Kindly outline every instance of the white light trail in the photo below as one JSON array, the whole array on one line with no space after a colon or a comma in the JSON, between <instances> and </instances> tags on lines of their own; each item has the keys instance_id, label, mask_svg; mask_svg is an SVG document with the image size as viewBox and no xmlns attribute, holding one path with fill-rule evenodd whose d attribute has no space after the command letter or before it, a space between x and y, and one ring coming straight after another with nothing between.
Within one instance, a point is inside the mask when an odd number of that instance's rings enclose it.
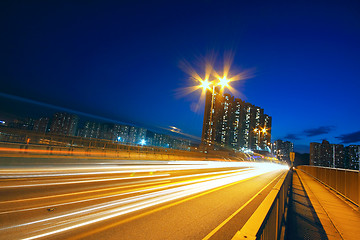
<instances>
[{"instance_id":1,"label":"white light trail","mask_svg":"<svg viewBox=\"0 0 360 240\"><path fill-rule=\"evenodd\" d=\"M105 195L86 196L86 198L50 205L52 207L81 204L79 209L72 211L55 213L55 216L46 218L39 217L27 222L27 219L19 219L16 224L5 226L0 229L0 235L6 237L31 240L45 237L86 226L147 208L206 192L269 172L281 169L284 167L274 164L244 163L228 162L224 163L214 162L169 162L165 165L149 166L138 166L130 171L131 167L127 166L119 171L119 167L109 168L105 172L97 166L95 174L113 174L110 169L123 173L133 173L134 169L141 172L158 172L157 175L139 176L137 178L159 177L158 181L155 186L151 186L128 190ZM158 173L163 171L174 171L196 169L218 169L220 170L201 173L195 173L178 176L170 176L168 173ZM122 178L96 179L73 181L66 182L67 184L96 182L100 182L113 179L123 179ZM22 211L38 211L40 207L20 209ZM86 207L81 207L84 202L88 202ZM122 177L125 179L133 179L136 177ZM28 184L26 187L34 186L39 184ZM238 168L236 169L226 170L226 168ZM74 176L72 174L70 174L60 176ZM125 197L128 195L136 195L132 196ZM7 211L6 214L12 213Z\"/></svg>"}]
</instances>

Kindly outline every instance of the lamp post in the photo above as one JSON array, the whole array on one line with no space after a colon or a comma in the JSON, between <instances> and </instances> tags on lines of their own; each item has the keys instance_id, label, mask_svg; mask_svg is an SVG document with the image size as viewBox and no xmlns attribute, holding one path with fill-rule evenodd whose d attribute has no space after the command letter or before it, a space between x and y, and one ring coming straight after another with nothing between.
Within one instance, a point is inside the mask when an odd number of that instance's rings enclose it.
<instances>
[{"instance_id":1,"label":"lamp post","mask_svg":"<svg viewBox=\"0 0 360 240\"><path fill-rule=\"evenodd\" d=\"M258 134L258 148L261 148L259 147L260 141L260 129L255 128L253 131L255 131L253 132Z\"/></svg>"},{"instance_id":2,"label":"lamp post","mask_svg":"<svg viewBox=\"0 0 360 240\"><path fill-rule=\"evenodd\" d=\"M257 128L254 129L254 133L258 133L258 147L260 151L261 149L260 145L261 137L261 131L264 135L264 137L266 132L267 134L267 130L265 126L264 128L259 127L259 129Z\"/></svg>"},{"instance_id":3,"label":"lamp post","mask_svg":"<svg viewBox=\"0 0 360 240\"><path fill-rule=\"evenodd\" d=\"M265 135L267 132L267 130L265 126L261 131L262 131L262 132L265 139ZM266 150L266 141L265 144L264 150Z\"/></svg>"},{"instance_id":4,"label":"lamp post","mask_svg":"<svg viewBox=\"0 0 360 240\"><path fill-rule=\"evenodd\" d=\"M203 80L199 86L199 88L202 88L204 92L205 91L207 90L211 91L212 96L211 97L210 117L209 120L209 128L207 132L207 144L210 146L212 142L213 129L212 126L214 125L213 120L213 116L215 100L215 95L216 87L219 86L221 87L219 94L227 87L229 87L229 84L230 80L226 78L226 76L222 77L224 78L219 78L210 82L209 81L208 79ZM210 85L212 85L212 88L210 88Z\"/></svg>"}]
</instances>

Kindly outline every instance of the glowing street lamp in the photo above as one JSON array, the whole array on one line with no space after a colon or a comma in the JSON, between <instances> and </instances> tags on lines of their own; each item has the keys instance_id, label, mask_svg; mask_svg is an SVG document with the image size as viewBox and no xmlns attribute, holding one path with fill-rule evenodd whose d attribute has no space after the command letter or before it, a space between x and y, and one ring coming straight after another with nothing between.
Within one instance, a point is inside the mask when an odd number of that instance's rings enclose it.
<instances>
[{"instance_id":1,"label":"glowing street lamp","mask_svg":"<svg viewBox=\"0 0 360 240\"><path fill-rule=\"evenodd\" d=\"M221 86L222 89L226 88L224 87L229 87L229 84L230 80L225 77L227 76L225 76L222 78L217 79L219 80L219 83L216 85Z\"/></svg>"},{"instance_id":2,"label":"glowing street lamp","mask_svg":"<svg viewBox=\"0 0 360 240\"><path fill-rule=\"evenodd\" d=\"M262 128L260 126L258 130L256 127L253 131L258 134L258 146L261 150L260 146L261 134L262 132L264 136L267 132L267 131L266 127Z\"/></svg>"},{"instance_id":3,"label":"glowing street lamp","mask_svg":"<svg viewBox=\"0 0 360 240\"><path fill-rule=\"evenodd\" d=\"M226 87L230 87L229 82L231 81L225 76L224 75L221 79L219 76L217 83L216 80L209 82L208 78L199 82L201 83L198 87L203 89L203 91L209 90L212 94L211 104L210 113L209 126L208 133L208 144L210 145L212 141L212 132L213 120L213 116L215 97L215 88L220 85L222 92ZM212 84L212 90L211 87L210 87Z\"/></svg>"},{"instance_id":4,"label":"glowing street lamp","mask_svg":"<svg viewBox=\"0 0 360 240\"><path fill-rule=\"evenodd\" d=\"M199 86L200 89L201 87L204 91L208 89L209 90L211 90L210 85L211 87L212 82L208 82L210 81L208 79L204 79L206 80L200 81L201 83Z\"/></svg>"}]
</instances>

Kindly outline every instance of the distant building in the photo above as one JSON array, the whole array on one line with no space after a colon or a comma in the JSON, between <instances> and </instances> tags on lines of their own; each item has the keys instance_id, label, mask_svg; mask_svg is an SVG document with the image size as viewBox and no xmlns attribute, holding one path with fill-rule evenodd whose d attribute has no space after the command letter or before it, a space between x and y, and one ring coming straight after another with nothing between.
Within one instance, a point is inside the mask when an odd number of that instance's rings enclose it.
<instances>
[{"instance_id":1,"label":"distant building","mask_svg":"<svg viewBox=\"0 0 360 240\"><path fill-rule=\"evenodd\" d=\"M156 133L145 128L134 126L110 123L104 123L92 121L80 122L78 116L76 115L63 112L59 112L54 114L50 124L50 118L44 117L35 120L31 118L19 119L15 119L7 124L5 121L0 121L0 125L25 130L32 130L41 133L46 133L70 136L77 136L92 139L102 139L111 141L115 143L135 145L146 146L150 146L168 148L183 150L190 150L191 141L189 140L178 138L171 135Z\"/></svg>"},{"instance_id":2,"label":"distant building","mask_svg":"<svg viewBox=\"0 0 360 240\"><path fill-rule=\"evenodd\" d=\"M129 129L128 142L132 144L143 144L146 139L146 135L147 129L143 128L135 127L136 126L131 126Z\"/></svg>"},{"instance_id":3,"label":"distant building","mask_svg":"<svg viewBox=\"0 0 360 240\"><path fill-rule=\"evenodd\" d=\"M77 129L78 121L78 116L73 114L65 113L54 113L50 129L50 133L64 135L71 136L75 136L75 134Z\"/></svg>"},{"instance_id":4,"label":"distant building","mask_svg":"<svg viewBox=\"0 0 360 240\"><path fill-rule=\"evenodd\" d=\"M355 170L359 170L360 172L359 160L360 162L360 145L350 145L346 147L345 148L345 168L353 169Z\"/></svg>"},{"instance_id":5,"label":"distant building","mask_svg":"<svg viewBox=\"0 0 360 240\"><path fill-rule=\"evenodd\" d=\"M130 126L124 125L115 124L113 128L113 136L112 140L115 141L126 143L128 142L129 134L129 132Z\"/></svg>"},{"instance_id":6,"label":"distant building","mask_svg":"<svg viewBox=\"0 0 360 240\"><path fill-rule=\"evenodd\" d=\"M34 124L34 119L32 118L26 117L28 118L16 119L15 119L8 124L8 127L24 130L33 130Z\"/></svg>"},{"instance_id":7,"label":"distant building","mask_svg":"<svg viewBox=\"0 0 360 240\"><path fill-rule=\"evenodd\" d=\"M333 162L332 167L339 168L347 168L346 159L346 155L344 146L341 144L331 144L332 146L332 152L333 156L332 157Z\"/></svg>"},{"instance_id":8,"label":"distant building","mask_svg":"<svg viewBox=\"0 0 360 240\"><path fill-rule=\"evenodd\" d=\"M281 161L285 161L289 163L290 163L290 152L292 152L294 151L294 147L293 143L288 141L276 140L273 144L272 151L275 156Z\"/></svg>"},{"instance_id":9,"label":"distant building","mask_svg":"<svg viewBox=\"0 0 360 240\"><path fill-rule=\"evenodd\" d=\"M321 166L320 163L321 156L320 151L321 144L320 143L312 142L310 144L310 165L319 166Z\"/></svg>"},{"instance_id":10,"label":"distant building","mask_svg":"<svg viewBox=\"0 0 360 240\"><path fill-rule=\"evenodd\" d=\"M46 133L48 131L49 119L50 118L45 117L41 117L43 118L40 118L34 121L33 130L40 133Z\"/></svg>"},{"instance_id":11,"label":"distant building","mask_svg":"<svg viewBox=\"0 0 360 240\"><path fill-rule=\"evenodd\" d=\"M82 129L79 129L79 131L78 136L86 138L101 138L101 135L103 135L102 131L103 129L102 124L98 122L87 121L84 125Z\"/></svg>"},{"instance_id":12,"label":"distant building","mask_svg":"<svg viewBox=\"0 0 360 240\"><path fill-rule=\"evenodd\" d=\"M359 145L352 145L345 147L341 144L331 144L327 141L323 139L322 143L318 143L314 142L310 143L310 165L327 167L338 168L359 169L360 147Z\"/></svg>"},{"instance_id":13,"label":"distant building","mask_svg":"<svg viewBox=\"0 0 360 240\"><path fill-rule=\"evenodd\" d=\"M332 167L333 165L333 147L328 141L324 140L323 140L321 144L319 143L310 143L310 163L311 165L328 167Z\"/></svg>"},{"instance_id":14,"label":"distant building","mask_svg":"<svg viewBox=\"0 0 360 240\"><path fill-rule=\"evenodd\" d=\"M264 110L259 107L253 105L245 102L226 93L222 94L219 88L216 88L214 93L207 91L206 94L204 117L203 124L202 139L201 143L203 147L216 149L225 148L230 148L236 150L248 149L259 150L270 150L271 132L271 128L272 120L270 116L264 114Z\"/></svg>"}]
</instances>

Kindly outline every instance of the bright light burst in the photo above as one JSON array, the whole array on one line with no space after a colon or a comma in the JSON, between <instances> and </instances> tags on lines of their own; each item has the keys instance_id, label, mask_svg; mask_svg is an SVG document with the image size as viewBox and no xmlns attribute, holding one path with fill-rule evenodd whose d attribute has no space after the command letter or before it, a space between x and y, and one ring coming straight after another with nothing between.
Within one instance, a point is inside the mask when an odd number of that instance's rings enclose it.
<instances>
[{"instance_id":1,"label":"bright light burst","mask_svg":"<svg viewBox=\"0 0 360 240\"><path fill-rule=\"evenodd\" d=\"M211 91L210 85L211 87L212 82L208 82L210 81L207 79L203 80L204 81L200 80L201 84L198 86L204 90L202 91L206 91L207 89Z\"/></svg>"},{"instance_id":2,"label":"bright light burst","mask_svg":"<svg viewBox=\"0 0 360 240\"><path fill-rule=\"evenodd\" d=\"M201 95L197 104L192 106L194 111L198 111L200 108L200 106L205 99L206 91L213 91L213 87L219 86L222 93L226 89L238 97L243 98L244 96L238 91L229 84L233 82L247 79L251 75L249 71L243 71L237 74L233 75L230 71L233 62L234 56L233 52L229 52L224 54L223 70L217 71L214 69L215 61L214 55L212 55L207 59L205 61L201 61L203 66L205 66L205 71L203 77L186 61L182 62L180 67L187 73L188 73L192 82L193 86L184 88L181 89L182 95L186 95L201 89Z\"/></svg>"},{"instance_id":3,"label":"bright light burst","mask_svg":"<svg viewBox=\"0 0 360 240\"><path fill-rule=\"evenodd\" d=\"M224 87L228 87L230 86L229 84L230 80L226 78L226 76L224 76L224 77L219 79L219 81L218 85L221 86L222 89L226 88Z\"/></svg>"}]
</instances>

